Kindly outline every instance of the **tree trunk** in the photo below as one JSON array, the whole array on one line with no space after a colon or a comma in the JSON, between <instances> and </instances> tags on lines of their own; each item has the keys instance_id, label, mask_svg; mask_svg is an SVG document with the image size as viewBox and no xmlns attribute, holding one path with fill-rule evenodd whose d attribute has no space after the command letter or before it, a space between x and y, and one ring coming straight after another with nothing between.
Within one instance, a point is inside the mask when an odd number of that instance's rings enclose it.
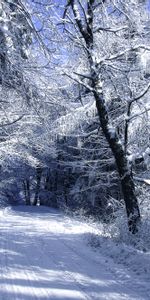
<instances>
[{"instance_id":1,"label":"tree trunk","mask_svg":"<svg viewBox=\"0 0 150 300\"><path fill-rule=\"evenodd\" d=\"M27 203L25 204L30 205L31 205L31 201L30 192L30 182L28 178L26 181L27 195Z\"/></svg>"},{"instance_id":2,"label":"tree trunk","mask_svg":"<svg viewBox=\"0 0 150 300\"><path fill-rule=\"evenodd\" d=\"M6 46L6 39L3 31L0 28L0 43L1 47L0 52L0 84L2 84L4 79L5 78L7 69L6 58L7 47Z\"/></svg>"},{"instance_id":3,"label":"tree trunk","mask_svg":"<svg viewBox=\"0 0 150 300\"><path fill-rule=\"evenodd\" d=\"M116 163L121 183L122 191L126 207L126 209L128 220L128 225L129 229L132 233L136 233L138 229L137 230L137 226L140 220L140 213L137 199L135 193L135 189L131 171L126 157L125 152L121 143L119 140L116 130L111 127L110 126L108 114L103 97L103 93L99 94L96 89L96 87L95 86L94 96L96 101L96 105L101 125L104 134L106 138L114 156Z\"/></svg>"},{"instance_id":4,"label":"tree trunk","mask_svg":"<svg viewBox=\"0 0 150 300\"><path fill-rule=\"evenodd\" d=\"M40 187L42 172L42 168L38 167L37 166L36 173L37 171L36 180L37 178L36 186L35 195L33 203L34 206L36 206L38 202Z\"/></svg>"},{"instance_id":5,"label":"tree trunk","mask_svg":"<svg viewBox=\"0 0 150 300\"><path fill-rule=\"evenodd\" d=\"M27 180L23 181L23 185L25 197L25 201L26 205L31 205L30 192L30 184L29 179L25 179Z\"/></svg>"}]
</instances>

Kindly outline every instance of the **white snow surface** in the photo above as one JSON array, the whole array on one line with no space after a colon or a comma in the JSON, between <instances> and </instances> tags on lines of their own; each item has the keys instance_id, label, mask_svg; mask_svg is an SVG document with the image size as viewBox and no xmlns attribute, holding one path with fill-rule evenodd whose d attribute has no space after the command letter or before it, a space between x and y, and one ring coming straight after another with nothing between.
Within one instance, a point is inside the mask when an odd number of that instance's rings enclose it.
<instances>
[{"instance_id":1,"label":"white snow surface","mask_svg":"<svg viewBox=\"0 0 150 300\"><path fill-rule=\"evenodd\" d=\"M121 264L121 255L125 253L121 245L115 245L108 239L95 251L87 242L87 237L94 234L95 226L67 216L60 212L46 207L31 207L19 206L12 208L6 208L0 211L0 300L31 300L35 299L80 300L94 300L99 299L114 300L136 300L150 299L150 270L147 268L146 277L143 269L136 273L133 268L129 268L130 263L133 264L133 255L136 263L136 252L130 251L126 252L126 258L122 256L124 261L130 259L128 266ZM146 252L147 258L146 262L143 261L143 267L147 265L150 254ZM117 254L120 255L120 262L117 258Z\"/></svg>"}]
</instances>

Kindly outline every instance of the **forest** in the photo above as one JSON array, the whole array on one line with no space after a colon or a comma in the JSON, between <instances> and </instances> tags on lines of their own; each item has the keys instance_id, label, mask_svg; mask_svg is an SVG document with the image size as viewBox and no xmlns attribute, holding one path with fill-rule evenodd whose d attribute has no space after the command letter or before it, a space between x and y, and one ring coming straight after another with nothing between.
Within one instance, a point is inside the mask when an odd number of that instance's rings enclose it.
<instances>
[{"instance_id":1,"label":"forest","mask_svg":"<svg viewBox=\"0 0 150 300\"><path fill-rule=\"evenodd\" d=\"M0 5L0 179L0 207L22 204L36 206L42 205L61 209L70 214L78 214L87 218L93 218L105 223L114 222L118 213L124 219L129 231L136 234L148 209L150 197L150 51L150 14L148 1L136 0L59 0L1 0Z\"/></svg>"}]
</instances>

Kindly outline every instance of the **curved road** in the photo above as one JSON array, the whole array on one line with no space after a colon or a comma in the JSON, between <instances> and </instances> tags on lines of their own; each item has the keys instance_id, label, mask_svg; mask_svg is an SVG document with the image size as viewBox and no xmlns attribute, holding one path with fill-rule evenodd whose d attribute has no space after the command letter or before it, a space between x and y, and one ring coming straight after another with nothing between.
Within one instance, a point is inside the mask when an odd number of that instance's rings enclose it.
<instances>
[{"instance_id":1,"label":"curved road","mask_svg":"<svg viewBox=\"0 0 150 300\"><path fill-rule=\"evenodd\" d=\"M139 294L136 288L136 282L132 283L132 279L128 280L128 284L124 282L125 278L118 277L112 266L110 266L104 257L96 253L86 245L85 234L88 234L89 229L88 225L71 219L54 210L42 207L27 207L19 206L13 209L8 208L0 212L0 266L1 270L0 275L0 300L32 300L36 299L69 300L97 300L95 299L116 300L144 300L144 291Z\"/></svg>"}]
</instances>

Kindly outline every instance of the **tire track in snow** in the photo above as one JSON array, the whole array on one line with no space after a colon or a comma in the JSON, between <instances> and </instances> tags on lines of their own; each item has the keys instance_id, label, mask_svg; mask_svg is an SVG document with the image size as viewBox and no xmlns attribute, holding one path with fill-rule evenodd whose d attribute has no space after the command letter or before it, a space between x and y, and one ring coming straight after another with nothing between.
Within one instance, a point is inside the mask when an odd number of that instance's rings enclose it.
<instances>
[{"instance_id":1,"label":"tire track in snow","mask_svg":"<svg viewBox=\"0 0 150 300\"><path fill-rule=\"evenodd\" d=\"M56 252L50 253L50 257L47 253L48 253L46 249L46 246L45 248L43 247L43 250L45 254L43 255L47 256L48 259L52 258L53 261L56 266L60 266L59 267L65 276L66 280L73 282L77 288L81 293L82 297L83 300L92 300L91 296L90 298L89 296L84 290L84 288L82 284L81 284L79 280L78 281L74 274L70 272L65 270L65 265L59 262L58 258L55 253ZM62 243L60 243L60 247L58 248L62 249ZM42 242L43 246L44 245L44 239ZM57 242L59 243L58 239Z\"/></svg>"},{"instance_id":2,"label":"tire track in snow","mask_svg":"<svg viewBox=\"0 0 150 300\"><path fill-rule=\"evenodd\" d=\"M78 291L78 298L70 298L72 299L91 300L82 290L81 292L81 288L72 275L72 274L67 271L65 271L55 258L55 254L53 254L53 257L49 257L44 250L45 250L43 246L44 244L44 240L39 239L35 238L35 242L33 242L32 236L28 241L30 245L33 245L34 249L34 253L36 253L36 257L38 257L38 261L40 259L48 261L52 258L53 262L54 265L63 271L63 275L65 276L66 281L71 281L71 283L75 286ZM31 283L31 279L33 282L33 280L38 283L39 281L37 272L33 270L30 269L30 273L25 270L24 271L25 278L26 282L27 285L28 283L28 289L30 289L31 297L28 294L28 299L55 299L56 295L51 291L50 290L50 295L44 288L40 288L40 297L37 296L37 293L35 289ZM4 249L7 249L7 252L16 252L20 253L20 249L19 244L16 244L12 243L12 239L10 239L10 233L12 229L12 225L14 227L13 228L18 230L18 220L16 223L15 216L14 214L13 216L14 222L12 219L11 221L10 213L9 211L9 217L6 223L5 224L5 229L7 228L7 230L5 230L5 241ZM5 261L5 268L6 274L9 274L9 278L11 281L11 291L13 294L13 298L11 295L11 300L14 299L17 300L23 300L24 296L21 295L22 293L21 287L16 286L15 278L17 277L17 271L16 273L14 269L13 271L13 275L10 271L11 271L12 262L10 261L9 260L7 255L6 254L7 261ZM27 266L31 265L32 267L33 261L31 258L30 253L25 253L23 263ZM16 241L17 239L17 235L14 230L12 234L13 236L13 240ZM32 230L35 235L36 236L37 230L36 226ZM8 217L6 213L4 218ZM21 234L22 239L23 237L22 232ZM9 219L10 217L10 221L9 223ZM19 217L22 218L22 216ZM26 236L26 234L23 235ZM3 299L6 300L6 298ZM52 260L51 263L52 265ZM15 263L14 266L15 268Z\"/></svg>"},{"instance_id":3,"label":"tire track in snow","mask_svg":"<svg viewBox=\"0 0 150 300\"><path fill-rule=\"evenodd\" d=\"M45 290L41 288L39 292L43 294L39 298L37 289L33 286L32 282L33 280L37 283L39 282L38 277L34 271L30 268L31 265L32 267L31 253L33 252L29 252L24 254L23 261L23 265L28 266L28 270L24 269L23 273L26 283L27 288L23 288L22 286L16 285L16 277L18 280L18 265L17 267L16 264L9 260L9 254L5 254L5 277L3 273L3 280L7 280L8 279L8 277L11 282L11 293L13 293L13 296L11 296L11 300L13 299L16 300L24 300L25 295L22 295L23 291L23 289L26 295L28 290L31 294L26 296L28 300L33 299L37 300L38 299L50 299L48 294ZM4 214L5 218L5 230L5 245L3 245L4 249L7 249L7 253L12 252L20 253L20 249L19 244L15 243L17 244L12 243L12 239L8 238L10 235L11 230L12 232L12 227L16 228L18 224L18 221L10 219L10 223L9 221L9 217L7 221L8 216L6 210ZM17 235L14 230L13 233L13 241L17 241ZM26 235L21 233L21 239L23 239L23 235L26 236ZM8 299L10 300L10 296L8 294ZM11 272L12 270L12 265L13 267L13 273ZM15 215L13 215L13 218L15 218ZM17 268L16 272L15 270L16 266ZM10 217L10 213L9 211L9 215ZM3 299L6 300L6 298Z\"/></svg>"},{"instance_id":4,"label":"tire track in snow","mask_svg":"<svg viewBox=\"0 0 150 300\"><path fill-rule=\"evenodd\" d=\"M10 233L13 226L15 229L15 225L13 221L9 222L9 218L7 221L7 214L5 211L4 215L5 221L5 237L3 245L5 261L4 260L5 272L3 270L2 279L4 281L6 281L5 285L6 287L6 291L8 295L7 299L10 300L10 293L12 294L11 296L11 300L24 300L24 296L22 294L23 287L18 285L16 285L17 271L16 272L14 267L12 271L12 267L11 267L13 263L10 259L10 253L16 253L21 251L17 251L17 247L14 247L14 243L13 243L11 238L10 237ZM39 299L36 294L35 290L32 286L31 281L32 273L30 269L30 275L24 268L23 272L25 276L27 284L32 290L32 298L28 297L29 300L34 298L35 300ZM17 240L15 232L13 230L13 241ZM7 288L7 282L8 280L9 282L10 287L11 285L11 288ZM6 296L4 296L4 300L6 300Z\"/></svg>"},{"instance_id":5,"label":"tire track in snow","mask_svg":"<svg viewBox=\"0 0 150 300\"><path fill-rule=\"evenodd\" d=\"M5 275L9 275L8 277L11 281L11 292L14 296L8 297L9 289L2 298L0 294L0 300L37 300L44 299L83 300L116 300L144 300L150 298L144 298L136 293L130 291L132 284L123 286L123 282L118 280L119 276L106 264L101 260L106 259L99 254L99 261L92 256L92 252L87 252L87 246L81 242L81 237L76 237L71 230L66 232L65 229L67 220L62 216L47 214L35 215L31 212L14 212L7 210L1 220L3 231L3 248L7 250L5 253L5 262L1 261L1 265L7 269L2 276L5 281ZM26 285L26 291L21 289L21 285L15 283L19 273L22 275ZM21 254L23 256L8 256L9 252ZM63 290L66 296L60 295ZM23 273L19 272L23 267ZM55 228L55 222L57 226L60 228Z\"/></svg>"}]
</instances>

